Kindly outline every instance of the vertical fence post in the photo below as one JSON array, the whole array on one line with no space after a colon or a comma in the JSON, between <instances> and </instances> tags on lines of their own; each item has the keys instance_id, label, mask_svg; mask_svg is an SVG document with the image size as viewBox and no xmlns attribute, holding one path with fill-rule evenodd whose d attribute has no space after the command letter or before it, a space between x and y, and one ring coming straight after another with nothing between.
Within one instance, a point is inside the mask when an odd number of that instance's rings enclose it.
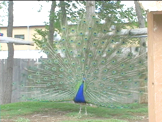
<instances>
[{"instance_id":1,"label":"vertical fence post","mask_svg":"<svg viewBox=\"0 0 162 122\"><path fill-rule=\"evenodd\" d=\"M149 122L162 122L162 11L153 11L148 13L148 82L148 100L149 106L148 104L149 110Z\"/></svg>"}]
</instances>

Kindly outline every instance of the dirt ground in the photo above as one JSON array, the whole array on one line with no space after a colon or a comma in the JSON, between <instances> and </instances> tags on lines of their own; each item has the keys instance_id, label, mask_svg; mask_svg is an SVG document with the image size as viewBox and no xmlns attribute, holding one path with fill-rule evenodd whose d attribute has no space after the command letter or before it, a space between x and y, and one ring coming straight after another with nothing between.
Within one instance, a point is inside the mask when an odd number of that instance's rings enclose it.
<instances>
[{"instance_id":1,"label":"dirt ground","mask_svg":"<svg viewBox=\"0 0 162 122\"><path fill-rule=\"evenodd\" d=\"M82 113L80 117L79 113L78 115L70 116L65 115L69 112L65 112L54 110L52 111L48 111L44 113L43 111L43 113L41 112L27 115L19 116L11 118L10 117L7 119L5 119L1 118L1 122L16 122L14 121L21 117L24 118L31 120L29 121L32 122L61 122L67 120L71 121L74 120L80 120L93 119L100 120L109 119L113 119L111 118L97 118L89 116L89 115L87 116L83 114ZM137 119L120 119L123 120L127 120L129 122L148 122L148 116L137 115L135 118ZM116 119L118 118L114 116L114 119Z\"/></svg>"}]
</instances>

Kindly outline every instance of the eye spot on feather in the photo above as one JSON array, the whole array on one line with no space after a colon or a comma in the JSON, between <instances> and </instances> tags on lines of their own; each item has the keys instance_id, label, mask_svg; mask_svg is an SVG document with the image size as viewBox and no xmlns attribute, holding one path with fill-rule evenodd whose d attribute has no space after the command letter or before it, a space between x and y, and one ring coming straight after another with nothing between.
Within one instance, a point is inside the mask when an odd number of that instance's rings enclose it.
<instances>
[{"instance_id":1,"label":"eye spot on feather","mask_svg":"<svg viewBox=\"0 0 162 122\"><path fill-rule=\"evenodd\" d=\"M115 80L114 79L110 79L110 82L114 82Z\"/></svg>"},{"instance_id":2,"label":"eye spot on feather","mask_svg":"<svg viewBox=\"0 0 162 122\"><path fill-rule=\"evenodd\" d=\"M107 32L104 28L103 32Z\"/></svg>"},{"instance_id":3,"label":"eye spot on feather","mask_svg":"<svg viewBox=\"0 0 162 122\"><path fill-rule=\"evenodd\" d=\"M73 51L71 49L70 54L73 54Z\"/></svg>"},{"instance_id":4,"label":"eye spot on feather","mask_svg":"<svg viewBox=\"0 0 162 122\"><path fill-rule=\"evenodd\" d=\"M52 70L55 71L56 71L56 67L53 67Z\"/></svg>"},{"instance_id":5,"label":"eye spot on feather","mask_svg":"<svg viewBox=\"0 0 162 122\"><path fill-rule=\"evenodd\" d=\"M96 32L93 33L96 37L97 33Z\"/></svg>"},{"instance_id":6,"label":"eye spot on feather","mask_svg":"<svg viewBox=\"0 0 162 122\"><path fill-rule=\"evenodd\" d=\"M87 56L92 57L92 53L91 53Z\"/></svg>"},{"instance_id":7,"label":"eye spot on feather","mask_svg":"<svg viewBox=\"0 0 162 122\"><path fill-rule=\"evenodd\" d=\"M121 75L125 75L125 72L122 72Z\"/></svg>"},{"instance_id":8,"label":"eye spot on feather","mask_svg":"<svg viewBox=\"0 0 162 122\"><path fill-rule=\"evenodd\" d=\"M106 73L109 71L106 69L104 69L103 72Z\"/></svg>"},{"instance_id":9,"label":"eye spot on feather","mask_svg":"<svg viewBox=\"0 0 162 122\"><path fill-rule=\"evenodd\" d=\"M98 44L94 43L92 44L95 46Z\"/></svg>"},{"instance_id":10,"label":"eye spot on feather","mask_svg":"<svg viewBox=\"0 0 162 122\"><path fill-rule=\"evenodd\" d=\"M112 64L115 64L117 62L114 60L112 60Z\"/></svg>"},{"instance_id":11,"label":"eye spot on feather","mask_svg":"<svg viewBox=\"0 0 162 122\"><path fill-rule=\"evenodd\" d=\"M48 80L48 77L44 77L44 80Z\"/></svg>"},{"instance_id":12,"label":"eye spot on feather","mask_svg":"<svg viewBox=\"0 0 162 122\"><path fill-rule=\"evenodd\" d=\"M75 32L75 30L73 29L70 31Z\"/></svg>"},{"instance_id":13,"label":"eye spot on feather","mask_svg":"<svg viewBox=\"0 0 162 122\"><path fill-rule=\"evenodd\" d=\"M64 52L67 50L64 48L61 50Z\"/></svg>"},{"instance_id":14,"label":"eye spot on feather","mask_svg":"<svg viewBox=\"0 0 162 122\"><path fill-rule=\"evenodd\" d=\"M121 64L121 67L124 67L125 65L126 64Z\"/></svg>"},{"instance_id":15,"label":"eye spot on feather","mask_svg":"<svg viewBox=\"0 0 162 122\"><path fill-rule=\"evenodd\" d=\"M125 41L122 41L122 44L125 44Z\"/></svg>"},{"instance_id":16,"label":"eye spot on feather","mask_svg":"<svg viewBox=\"0 0 162 122\"><path fill-rule=\"evenodd\" d=\"M64 28L63 26L62 30L66 30L65 26Z\"/></svg>"},{"instance_id":17,"label":"eye spot on feather","mask_svg":"<svg viewBox=\"0 0 162 122\"><path fill-rule=\"evenodd\" d=\"M83 50L86 50L86 47L84 47Z\"/></svg>"},{"instance_id":18,"label":"eye spot on feather","mask_svg":"<svg viewBox=\"0 0 162 122\"><path fill-rule=\"evenodd\" d=\"M94 61L91 63L95 66L97 63Z\"/></svg>"},{"instance_id":19,"label":"eye spot on feather","mask_svg":"<svg viewBox=\"0 0 162 122\"><path fill-rule=\"evenodd\" d=\"M56 58L54 61L55 64L58 64L58 60Z\"/></svg>"},{"instance_id":20,"label":"eye spot on feather","mask_svg":"<svg viewBox=\"0 0 162 122\"><path fill-rule=\"evenodd\" d=\"M85 41L89 40L87 39L89 38L84 38Z\"/></svg>"},{"instance_id":21,"label":"eye spot on feather","mask_svg":"<svg viewBox=\"0 0 162 122\"><path fill-rule=\"evenodd\" d=\"M105 44L104 40L103 42L102 40L101 44Z\"/></svg>"},{"instance_id":22,"label":"eye spot on feather","mask_svg":"<svg viewBox=\"0 0 162 122\"><path fill-rule=\"evenodd\" d=\"M110 48L109 50L108 48L107 52L111 52Z\"/></svg>"},{"instance_id":23,"label":"eye spot on feather","mask_svg":"<svg viewBox=\"0 0 162 122\"><path fill-rule=\"evenodd\" d=\"M142 64L142 61L139 61L139 64Z\"/></svg>"},{"instance_id":24,"label":"eye spot on feather","mask_svg":"<svg viewBox=\"0 0 162 122\"><path fill-rule=\"evenodd\" d=\"M113 70L112 73L113 75L117 73L117 71Z\"/></svg>"},{"instance_id":25,"label":"eye spot on feather","mask_svg":"<svg viewBox=\"0 0 162 122\"><path fill-rule=\"evenodd\" d=\"M80 61L85 62L85 59L84 58Z\"/></svg>"},{"instance_id":26,"label":"eye spot on feather","mask_svg":"<svg viewBox=\"0 0 162 122\"><path fill-rule=\"evenodd\" d=\"M80 35L83 35L82 31L81 33L80 31Z\"/></svg>"},{"instance_id":27,"label":"eye spot on feather","mask_svg":"<svg viewBox=\"0 0 162 122\"><path fill-rule=\"evenodd\" d=\"M113 87L109 86L106 88L110 90L110 89Z\"/></svg>"},{"instance_id":28,"label":"eye spot on feather","mask_svg":"<svg viewBox=\"0 0 162 122\"><path fill-rule=\"evenodd\" d=\"M51 79L55 79L55 76L52 76Z\"/></svg>"},{"instance_id":29,"label":"eye spot on feather","mask_svg":"<svg viewBox=\"0 0 162 122\"><path fill-rule=\"evenodd\" d=\"M103 77L102 80L105 81L107 80L107 77Z\"/></svg>"},{"instance_id":30,"label":"eye spot on feather","mask_svg":"<svg viewBox=\"0 0 162 122\"><path fill-rule=\"evenodd\" d=\"M81 57L81 54L78 54L77 57Z\"/></svg>"},{"instance_id":31,"label":"eye spot on feather","mask_svg":"<svg viewBox=\"0 0 162 122\"><path fill-rule=\"evenodd\" d=\"M28 79L32 79L32 75L28 75Z\"/></svg>"},{"instance_id":32,"label":"eye spot on feather","mask_svg":"<svg viewBox=\"0 0 162 122\"><path fill-rule=\"evenodd\" d=\"M74 42L74 40L70 40L70 42Z\"/></svg>"},{"instance_id":33,"label":"eye spot on feather","mask_svg":"<svg viewBox=\"0 0 162 122\"><path fill-rule=\"evenodd\" d=\"M66 59L64 59L64 63L68 63L68 60Z\"/></svg>"},{"instance_id":34,"label":"eye spot on feather","mask_svg":"<svg viewBox=\"0 0 162 122\"><path fill-rule=\"evenodd\" d=\"M48 83L47 82L47 86L50 86L52 84Z\"/></svg>"},{"instance_id":35,"label":"eye spot on feather","mask_svg":"<svg viewBox=\"0 0 162 122\"><path fill-rule=\"evenodd\" d=\"M56 54L58 51L58 49L55 49Z\"/></svg>"},{"instance_id":36,"label":"eye spot on feather","mask_svg":"<svg viewBox=\"0 0 162 122\"><path fill-rule=\"evenodd\" d=\"M91 27L87 28L90 30L93 28Z\"/></svg>"},{"instance_id":37,"label":"eye spot on feather","mask_svg":"<svg viewBox=\"0 0 162 122\"><path fill-rule=\"evenodd\" d=\"M115 40L111 40L112 44L114 41Z\"/></svg>"},{"instance_id":38,"label":"eye spot on feather","mask_svg":"<svg viewBox=\"0 0 162 122\"><path fill-rule=\"evenodd\" d=\"M58 76L61 78L64 76L61 74Z\"/></svg>"},{"instance_id":39,"label":"eye spot on feather","mask_svg":"<svg viewBox=\"0 0 162 122\"><path fill-rule=\"evenodd\" d=\"M104 64L105 64L105 60L102 60L101 63Z\"/></svg>"},{"instance_id":40,"label":"eye spot on feather","mask_svg":"<svg viewBox=\"0 0 162 122\"><path fill-rule=\"evenodd\" d=\"M70 69L68 69L68 72L71 73L73 71Z\"/></svg>"},{"instance_id":41,"label":"eye spot on feather","mask_svg":"<svg viewBox=\"0 0 162 122\"><path fill-rule=\"evenodd\" d=\"M122 85L122 81L120 81L119 84Z\"/></svg>"},{"instance_id":42,"label":"eye spot on feather","mask_svg":"<svg viewBox=\"0 0 162 122\"><path fill-rule=\"evenodd\" d=\"M117 54L120 54L122 52L118 51L117 50Z\"/></svg>"},{"instance_id":43,"label":"eye spot on feather","mask_svg":"<svg viewBox=\"0 0 162 122\"><path fill-rule=\"evenodd\" d=\"M75 66L75 62L72 62L72 66Z\"/></svg>"},{"instance_id":44,"label":"eye spot on feather","mask_svg":"<svg viewBox=\"0 0 162 122\"><path fill-rule=\"evenodd\" d=\"M36 75L40 75L40 72L36 72Z\"/></svg>"},{"instance_id":45,"label":"eye spot on feather","mask_svg":"<svg viewBox=\"0 0 162 122\"><path fill-rule=\"evenodd\" d=\"M85 69L88 70L89 68L89 66L85 66Z\"/></svg>"},{"instance_id":46,"label":"eye spot on feather","mask_svg":"<svg viewBox=\"0 0 162 122\"><path fill-rule=\"evenodd\" d=\"M62 68L60 68L61 73L63 71L65 70Z\"/></svg>"}]
</instances>

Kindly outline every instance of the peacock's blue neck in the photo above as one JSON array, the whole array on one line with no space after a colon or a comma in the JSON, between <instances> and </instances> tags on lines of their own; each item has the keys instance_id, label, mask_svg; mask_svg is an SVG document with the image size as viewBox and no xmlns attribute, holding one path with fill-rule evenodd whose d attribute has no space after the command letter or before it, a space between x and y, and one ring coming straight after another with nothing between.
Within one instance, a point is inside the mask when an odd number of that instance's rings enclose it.
<instances>
[{"instance_id":1,"label":"peacock's blue neck","mask_svg":"<svg viewBox=\"0 0 162 122\"><path fill-rule=\"evenodd\" d=\"M80 86L76 95L74 99L74 102L79 103L86 103L84 96L84 81Z\"/></svg>"}]
</instances>

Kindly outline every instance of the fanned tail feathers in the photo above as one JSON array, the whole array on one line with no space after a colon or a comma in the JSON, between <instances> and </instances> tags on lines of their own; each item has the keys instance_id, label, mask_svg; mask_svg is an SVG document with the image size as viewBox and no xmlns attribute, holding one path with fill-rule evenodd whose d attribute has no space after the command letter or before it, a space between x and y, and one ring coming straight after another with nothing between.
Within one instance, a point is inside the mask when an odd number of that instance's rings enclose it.
<instances>
[{"instance_id":1,"label":"fanned tail feathers","mask_svg":"<svg viewBox=\"0 0 162 122\"><path fill-rule=\"evenodd\" d=\"M99 24L96 19L94 26L89 26L84 19L77 25L73 25L62 28L62 33L61 40L57 41L54 41L55 45L54 47L47 43L42 45L44 52L49 55L50 58L46 59L42 59L41 65L35 67L31 67L27 69L28 72L27 79L22 86L25 90L21 93L23 94L22 98L27 100L31 100L60 101L73 100L83 80L85 81L84 86L84 96L87 103L91 103L96 105L103 106L111 107L116 105L117 106L122 103L130 103L130 98L132 102L138 102L139 96L146 93L144 86L139 85L142 83L147 84L147 68L146 51L139 55L139 50L136 50L133 52L126 46L130 39L132 38L128 36L119 36L118 30L114 30L116 34L108 34L110 28L113 23L108 23L107 25ZM127 100L129 102L124 102Z\"/></svg>"}]
</instances>

